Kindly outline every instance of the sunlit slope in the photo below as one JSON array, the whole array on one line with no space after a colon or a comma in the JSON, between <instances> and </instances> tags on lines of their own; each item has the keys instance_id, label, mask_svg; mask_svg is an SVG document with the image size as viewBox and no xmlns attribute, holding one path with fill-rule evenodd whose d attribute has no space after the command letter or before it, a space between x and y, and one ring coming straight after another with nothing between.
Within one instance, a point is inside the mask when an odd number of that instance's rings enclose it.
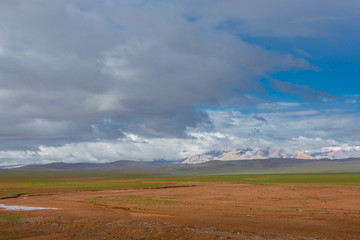
<instances>
[{"instance_id":1,"label":"sunlit slope","mask_svg":"<svg viewBox=\"0 0 360 240\"><path fill-rule=\"evenodd\" d=\"M200 164L186 164L173 166L167 169L161 169L164 171L177 175L185 175L189 174L191 175L214 174L244 174L289 173L315 173L338 172L360 172L360 158L352 159L330 160L329 159L317 160L289 159L273 159L257 160L235 161L212 161Z\"/></svg>"}]
</instances>

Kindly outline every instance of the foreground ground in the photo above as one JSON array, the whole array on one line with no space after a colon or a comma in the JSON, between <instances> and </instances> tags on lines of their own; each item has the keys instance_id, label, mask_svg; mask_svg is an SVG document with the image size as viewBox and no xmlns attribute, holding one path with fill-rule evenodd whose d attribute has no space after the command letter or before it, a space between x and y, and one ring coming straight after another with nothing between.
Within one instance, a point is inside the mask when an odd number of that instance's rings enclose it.
<instances>
[{"instance_id":1,"label":"foreground ground","mask_svg":"<svg viewBox=\"0 0 360 240\"><path fill-rule=\"evenodd\" d=\"M118 184L122 187L103 190L97 189L51 188L29 189L29 193L6 195L0 200L1 204L58 208L53 210L19 211L8 211L0 209L0 239L131 239L360 239L360 185L324 185L290 184L272 185L241 183L232 181L225 181L222 177L205 180L188 178L185 182L183 178L118 179L110 178L103 180L104 186ZM2 189L13 190L21 184L4 178L1 184ZM28 185L33 187L34 182L29 180Z\"/></svg>"}]
</instances>

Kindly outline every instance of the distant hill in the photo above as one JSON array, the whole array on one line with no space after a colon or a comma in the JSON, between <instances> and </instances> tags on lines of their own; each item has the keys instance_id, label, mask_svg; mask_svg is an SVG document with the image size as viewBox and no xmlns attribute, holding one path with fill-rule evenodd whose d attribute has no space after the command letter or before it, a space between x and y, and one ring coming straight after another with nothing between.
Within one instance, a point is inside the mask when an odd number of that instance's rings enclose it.
<instances>
[{"instance_id":1,"label":"distant hill","mask_svg":"<svg viewBox=\"0 0 360 240\"><path fill-rule=\"evenodd\" d=\"M125 170L148 171L155 171L160 168L167 167L171 166L173 164L169 163L145 162L125 160L114 161L116 162L102 163L69 163L59 162L47 164L39 165L29 165L20 167L15 169L30 170Z\"/></svg>"},{"instance_id":2,"label":"distant hill","mask_svg":"<svg viewBox=\"0 0 360 240\"><path fill-rule=\"evenodd\" d=\"M141 171L147 171L162 172L177 175L194 175L217 174L250 174L273 173L302 173L325 172L360 172L360 158L338 159L318 159L314 160L302 159L279 158L277 159L266 159L244 160L240 161L236 160L232 161L209 161L204 163L194 164L182 164L158 162L144 162L123 160L107 163L66 163L62 162L39 165L31 165L20 167L14 169L27 170L118 170Z\"/></svg>"},{"instance_id":3,"label":"distant hill","mask_svg":"<svg viewBox=\"0 0 360 240\"><path fill-rule=\"evenodd\" d=\"M317 159L313 160L305 159L294 159L287 158L283 159L259 159L249 160L217 161L218 160L195 164L179 164L175 166L171 166L167 169L159 169L171 173L181 175L186 174L184 175L192 174L196 175L201 174L258 174L265 173L304 173L337 172L360 172L360 158L338 159Z\"/></svg>"}]
</instances>

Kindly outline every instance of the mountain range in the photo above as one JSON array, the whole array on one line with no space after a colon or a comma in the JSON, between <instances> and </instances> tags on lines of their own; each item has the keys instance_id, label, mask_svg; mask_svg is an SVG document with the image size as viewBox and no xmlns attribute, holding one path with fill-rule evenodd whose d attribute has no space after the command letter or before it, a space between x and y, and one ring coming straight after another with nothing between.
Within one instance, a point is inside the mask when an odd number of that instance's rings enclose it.
<instances>
[{"instance_id":1,"label":"mountain range","mask_svg":"<svg viewBox=\"0 0 360 240\"><path fill-rule=\"evenodd\" d=\"M104 163L72 163L58 162L46 164L32 165L27 165L11 169L28 170L76 170L74 171L81 170L88 170L92 171L105 170L125 170L148 171L156 171L159 169L171 166L173 165L170 163L166 163L146 162L126 160L121 160L112 162Z\"/></svg>"},{"instance_id":2,"label":"mountain range","mask_svg":"<svg viewBox=\"0 0 360 240\"><path fill-rule=\"evenodd\" d=\"M360 158L349 158L349 156L356 155L360 149L330 149L326 151L311 153L300 153L290 154L270 148L262 149L249 149L238 149L230 151L213 151L202 154L190 156L184 159L177 161L157 161L151 162L124 160L104 163L72 163L58 162L46 164L39 164L16 167L16 166L7 167L8 169L29 170L107 170L141 171L158 172L170 174L178 174L182 175L195 174L234 174L257 173L283 173L328 172L339 172L360 171Z\"/></svg>"},{"instance_id":3,"label":"mountain range","mask_svg":"<svg viewBox=\"0 0 360 240\"><path fill-rule=\"evenodd\" d=\"M253 149L250 148L246 149L239 149L228 151L212 151L202 154L189 156L182 161L183 164L195 164L202 163L215 160L224 161L242 160L265 159L283 159L287 158L292 159L340 159L352 157L360 153L359 151L360 149L339 149L335 148L319 152L309 153L299 152L290 154L282 151L270 148L262 149Z\"/></svg>"},{"instance_id":4,"label":"mountain range","mask_svg":"<svg viewBox=\"0 0 360 240\"><path fill-rule=\"evenodd\" d=\"M176 175L196 175L219 174L240 174L297 173L348 172L360 172L360 158L338 159L322 159L308 160L310 159L273 158L273 159L235 160L222 161L216 160L195 164L164 163L131 161L127 160L122 160L106 163L67 163L61 162L39 165L30 165L17 168L12 168L12 170L73 170L77 171L82 170L93 170L91 171L108 170L139 171L153 173L158 173Z\"/></svg>"}]
</instances>

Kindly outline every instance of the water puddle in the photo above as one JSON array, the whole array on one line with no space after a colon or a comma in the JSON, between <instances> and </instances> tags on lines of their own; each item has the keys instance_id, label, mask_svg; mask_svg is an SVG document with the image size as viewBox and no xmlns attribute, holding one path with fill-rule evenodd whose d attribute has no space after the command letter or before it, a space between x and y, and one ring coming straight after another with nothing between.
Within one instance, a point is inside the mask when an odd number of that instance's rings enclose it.
<instances>
[{"instance_id":1,"label":"water puddle","mask_svg":"<svg viewBox=\"0 0 360 240\"><path fill-rule=\"evenodd\" d=\"M56 209L58 208L53 208L37 207L21 206L10 205L0 204L0 208L2 208L6 210L13 211L26 211L37 210L52 209Z\"/></svg>"},{"instance_id":2,"label":"water puddle","mask_svg":"<svg viewBox=\"0 0 360 240\"><path fill-rule=\"evenodd\" d=\"M115 190L111 192L126 192L135 191L133 190L132 190L128 189L130 190L127 189L125 190Z\"/></svg>"}]
</instances>

